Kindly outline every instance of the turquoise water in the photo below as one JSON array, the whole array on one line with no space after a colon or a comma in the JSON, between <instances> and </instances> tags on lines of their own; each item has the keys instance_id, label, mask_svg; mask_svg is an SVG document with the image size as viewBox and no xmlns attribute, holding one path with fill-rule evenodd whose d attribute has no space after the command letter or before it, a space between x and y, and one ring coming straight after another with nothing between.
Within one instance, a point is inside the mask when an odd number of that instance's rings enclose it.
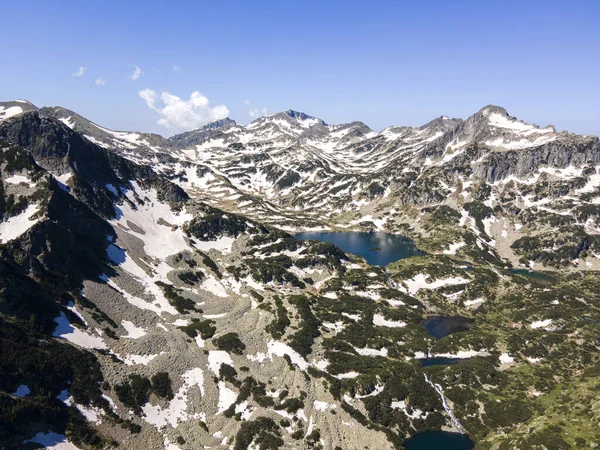
<instances>
[{"instance_id":1,"label":"turquoise water","mask_svg":"<svg viewBox=\"0 0 600 450\"><path fill-rule=\"evenodd\" d=\"M421 433L405 441L404 446L406 450L469 450L474 448L474 442L466 435L441 431L426 431L428 432Z\"/></svg>"},{"instance_id":2,"label":"turquoise water","mask_svg":"<svg viewBox=\"0 0 600 450\"><path fill-rule=\"evenodd\" d=\"M389 233L377 232L306 232L295 234L296 239L303 240L315 240L329 242L335 245L346 252L358 255L364 258L369 264L373 265L386 266L391 263L407 257L424 255L425 253L418 249L412 240L406 237Z\"/></svg>"}]
</instances>

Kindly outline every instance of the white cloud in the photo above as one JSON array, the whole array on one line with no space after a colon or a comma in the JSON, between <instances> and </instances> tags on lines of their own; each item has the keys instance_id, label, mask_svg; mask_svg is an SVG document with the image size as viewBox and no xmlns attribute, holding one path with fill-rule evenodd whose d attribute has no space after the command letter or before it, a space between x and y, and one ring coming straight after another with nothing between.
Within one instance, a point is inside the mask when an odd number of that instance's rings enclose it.
<instances>
[{"instance_id":1,"label":"white cloud","mask_svg":"<svg viewBox=\"0 0 600 450\"><path fill-rule=\"evenodd\" d=\"M136 65L133 65L134 69L133 73L128 77L132 80L136 80L140 78L142 74L142 72L141 68Z\"/></svg>"},{"instance_id":2,"label":"white cloud","mask_svg":"<svg viewBox=\"0 0 600 450\"><path fill-rule=\"evenodd\" d=\"M104 87L106 83L104 79L101 77L95 80L95 84L100 87Z\"/></svg>"},{"instance_id":3,"label":"white cloud","mask_svg":"<svg viewBox=\"0 0 600 450\"><path fill-rule=\"evenodd\" d=\"M73 76L80 77L85 73L86 67L82 66L81 65L75 73L73 73Z\"/></svg>"},{"instance_id":4,"label":"white cloud","mask_svg":"<svg viewBox=\"0 0 600 450\"><path fill-rule=\"evenodd\" d=\"M138 91L138 95L146 102L147 106L158 113L160 117L157 123L174 131L195 129L210 122L226 118L229 114L228 108L224 105L212 106L209 101L204 95L197 91L193 92L190 96L189 100L184 100L179 97L166 92L159 94L153 90L148 89Z\"/></svg>"},{"instance_id":5,"label":"white cloud","mask_svg":"<svg viewBox=\"0 0 600 450\"><path fill-rule=\"evenodd\" d=\"M266 108L259 109L257 108L252 108L249 112L250 117L253 118L258 118L258 117L267 115L267 112Z\"/></svg>"},{"instance_id":6,"label":"white cloud","mask_svg":"<svg viewBox=\"0 0 600 450\"><path fill-rule=\"evenodd\" d=\"M173 70L176 72L182 72L182 69L178 66L174 64L171 66L173 66Z\"/></svg>"},{"instance_id":7,"label":"white cloud","mask_svg":"<svg viewBox=\"0 0 600 450\"><path fill-rule=\"evenodd\" d=\"M242 102L246 105L247 105L251 103L250 100L247 99Z\"/></svg>"}]
</instances>

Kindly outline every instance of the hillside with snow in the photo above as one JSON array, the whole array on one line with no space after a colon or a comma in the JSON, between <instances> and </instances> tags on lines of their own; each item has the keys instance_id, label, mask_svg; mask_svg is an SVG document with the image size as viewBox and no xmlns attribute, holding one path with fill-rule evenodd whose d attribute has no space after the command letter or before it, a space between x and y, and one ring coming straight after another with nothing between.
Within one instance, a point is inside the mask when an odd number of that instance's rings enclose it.
<instances>
[{"instance_id":1,"label":"hillside with snow","mask_svg":"<svg viewBox=\"0 0 600 450\"><path fill-rule=\"evenodd\" d=\"M228 118L167 139L154 135L108 130L62 108L43 108L42 112L62 121L94 143L117 152L133 162L150 165L192 197L228 211L236 212L286 230L373 230L408 233L427 251L441 253L461 244L458 253L473 256L482 252L524 267L562 267L583 269L600 267L598 239L600 217L596 204L600 203L600 142L597 137L558 132L551 126L539 127L510 116L504 108L489 105L465 120L442 116L420 127L390 127L377 133L361 122L333 125L311 116L291 110L260 118L243 127ZM449 208L457 214L451 232L429 226L437 212ZM569 225L560 231L567 239L552 237L554 252L548 252L547 232L556 223Z\"/></svg>"},{"instance_id":2,"label":"hillside with snow","mask_svg":"<svg viewBox=\"0 0 600 450\"><path fill-rule=\"evenodd\" d=\"M469 435L479 448L533 448L548 435L561 448L596 441L597 403L600 237L600 144L597 137L575 135L517 120L500 107L486 106L465 120L440 117L420 127L390 127L377 133L361 122L337 125L291 110L260 118L243 127L228 118L167 139L157 135L108 129L62 107L37 108L22 102L0 103L0 343L0 446L11 449L37 445L52 448L278 449L401 449L414 435L443 430ZM423 252L381 268L325 242L296 240L290 232L303 230L384 231L411 237ZM440 316L465 319L458 331L434 335L424 324Z\"/></svg>"}]
</instances>

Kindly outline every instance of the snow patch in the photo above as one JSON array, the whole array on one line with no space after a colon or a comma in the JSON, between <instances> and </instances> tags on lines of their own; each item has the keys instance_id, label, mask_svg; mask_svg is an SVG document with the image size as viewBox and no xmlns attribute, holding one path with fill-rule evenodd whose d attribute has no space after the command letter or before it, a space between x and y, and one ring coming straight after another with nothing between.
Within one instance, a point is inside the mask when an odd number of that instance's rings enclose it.
<instances>
[{"instance_id":1,"label":"snow patch","mask_svg":"<svg viewBox=\"0 0 600 450\"><path fill-rule=\"evenodd\" d=\"M68 127L72 129L74 129L75 124L72 120L72 117L70 116L66 118L61 118L57 119L59 120Z\"/></svg>"},{"instance_id":2,"label":"snow patch","mask_svg":"<svg viewBox=\"0 0 600 450\"><path fill-rule=\"evenodd\" d=\"M168 204L159 200L155 189L144 190L135 182L131 182L133 189L125 191L126 196L133 203L134 207L128 202L124 202L116 207L117 218L110 221L112 225L118 225L143 241L145 253L155 258L163 259L168 256L190 248L185 239L181 226L193 218L192 214L185 213L185 209L181 212L174 212ZM128 227L128 222L132 223L142 230L142 234ZM136 199L134 193L143 200L143 204Z\"/></svg>"},{"instance_id":3,"label":"snow patch","mask_svg":"<svg viewBox=\"0 0 600 450\"><path fill-rule=\"evenodd\" d=\"M247 358L252 361L259 362L263 362L267 359L273 360L273 356L282 357L286 355L290 358L291 362L297 366L302 370L306 370L309 366L305 359L298 353L286 344L273 340L269 341L267 346L268 348L266 353L258 353L255 355L248 355Z\"/></svg>"},{"instance_id":4,"label":"snow patch","mask_svg":"<svg viewBox=\"0 0 600 450\"><path fill-rule=\"evenodd\" d=\"M26 176L20 175L14 175L4 180L7 183L12 184L16 184L25 183L31 185L29 186L34 186L37 184L33 182L32 181L32 180Z\"/></svg>"},{"instance_id":5,"label":"snow patch","mask_svg":"<svg viewBox=\"0 0 600 450\"><path fill-rule=\"evenodd\" d=\"M399 290L404 290L405 294L407 292L414 296L420 289L436 289L442 287L470 283L471 280L460 277L451 277L427 282L430 276L427 274L418 274L412 279L402 281L407 287L407 289L403 289L401 285Z\"/></svg>"},{"instance_id":6,"label":"snow patch","mask_svg":"<svg viewBox=\"0 0 600 450\"><path fill-rule=\"evenodd\" d=\"M226 236L224 236L212 241L199 241L197 240L193 242L194 247L201 251L205 252L211 250L216 250L222 253L227 254L231 252L232 248L235 238Z\"/></svg>"},{"instance_id":7,"label":"snow patch","mask_svg":"<svg viewBox=\"0 0 600 450\"><path fill-rule=\"evenodd\" d=\"M39 212L39 205L35 204L30 204L26 209L26 210L15 216L10 217L7 221L0 223L0 243L6 243L19 237L35 225L40 220L39 217L32 220L30 218Z\"/></svg>"},{"instance_id":8,"label":"snow patch","mask_svg":"<svg viewBox=\"0 0 600 450\"><path fill-rule=\"evenodd\" d=\"M373 324L377 326L381 326L393 328L398 328L407 326L406 322L400 321L393 321L385 319L384 315L379 314L375 314L373 317Z\"/></svg>"},{"instance_id":9,"label":"snow patch","mask_svg":"<svg viewBox=\"0 0 600 450\"><path fill-rule=\"evenodd\" d=\"M28 386L26 385L21 384L13 394L11 395L23 398L27 397L31 392Z\"/></svg>"},{"instance_id":10,"label":"snow patch","mask_svg":"<svg viewBox=\"0 0 600 450\"><path fill-rule=\"evenodd\" d=\"M552 319L548 319L544 320L538 321L531 323L530 327L533 329L542 328L547 328L548 326L552 324Z\"/></svg>"},{"instance_id":11,"label":"snow patch","mask_svg":"<svg viewBox=\"0 0 600 450\"><path fill-rule=\"evenodd\" d=\"M124 327L128 334L121 337L126 338L137 339L145 335L146 335L146 333L145 329L136 326L133 322L124 320L122 322L122 326Z\"/></svg>"},{"instance_id":12,"label":"snow patch","mask_svg":"<svg viewBox=\"0 0 600 450\"><path fill-rule=\"evenodd\" d=\"M208 356L209 370L213 372L216 376L220 376L219 375L220 368L222 364L227 364L234 367L233 361L228 353L224 351L218 350L210 350Z\"/></svg>"},{"instance_id":13,"label":"snow patch","mask_svg":"<svg viewBox=\"0 0 600 450\"><path fill-rule=\"evenodd\" d=\"M158 356L160 354L143 355L129 354L124 357L123 360L126 365L147 365Z\"/></svg>"},{"instance_id":14,"label":"snow patch","mask_svg":"<svg viewBox=\"0 0 600 450\"><path fill-rule=\"evenodd\" d=\"M75 445L68 441L65 435L60 434L50 431L46 433L38 432L32 439L26 440L21 443L25 444L30 443L38 444L42 445L44 449L49 450L80 450Z\"/></svg>"},{"instance_id":15,"label":"snow patch","mask_svg":"<svg viewBox=\"0 0 600 450\"><path fill-rule=\"evenodd\" d=\"M4 106L0 106L0 121L4 120L22 113L23 112L23 108L19 106L14 106L6 108Z\"/></svg>"},{"instance_id":16,"label":"snow patch","mask_svg":"<svg viewBox=\"0 0 600 450\"><path fill-rule=\"evenodd\" d=\"M466 244L463 242L457 242L459 243L454 243L450 244L448 249L443 251L443 254L450 255L455 255L458 249L459 249L465 246Z\"/></svg>"},{"instance_id":17,"label":"snow patch","mask_svg":"<svg viewBox=\"0 0 600 450\"><path fill-rule=\"evenodd\" d=\"M218 386L219 391L218 410L217 414L221 414L231 406L236 401L238 396L236 392L228 388L223 381L219 381Z\"/></svg>"},{"instance_id":18,"label":"snow patch","mask_svg":"<svg viewBox=\"0 0 600 450\"><path fill-rule=\"evenodd\" d=\"M319 401L315 400L313 403L313 407L317 410L322 412L327 410L330 409L335 409L336 405L321 401Z\"/></svg>"},{"instance_id":19,"label":"snow patch","mask_svg":"<svg viewBox=\"0 0 600 450\"><path fill-rule=\"evenodd\" d=\"M387 357L388 353L388 349L387 348L383 348L379 350L368 348L358 348L354 347L354 349L359 355L364 356L376 356Z\"/></svg>"},{"instance_id":20,"label":"snow patch","mask_svg":"<svg viewBox=\"0 0 600 450\"><path fill-rule=\"evenodd\" d=\"M74 344L84 348L88 348L107 349L107 346L104 342L101 337L91 335L91 334L81 331L80 329L73 326L71 324L63 312L61 312L59 316L53 320L57 325L52 335L66 340Z\"/></svg>"}]
</instances>

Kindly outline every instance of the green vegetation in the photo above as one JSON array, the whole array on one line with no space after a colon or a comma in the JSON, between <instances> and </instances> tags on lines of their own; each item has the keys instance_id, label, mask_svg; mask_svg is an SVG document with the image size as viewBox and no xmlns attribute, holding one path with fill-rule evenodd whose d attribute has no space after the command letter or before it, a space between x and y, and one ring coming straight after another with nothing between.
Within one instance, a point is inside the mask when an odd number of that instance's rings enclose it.
<instances>
[{"instance_id":1,"label":"green vegetation","mask_svg":"<svg viewBox=\"0 0 600 450\"><path fill-rule=\"evenodd\" d=\"M218 348L222 350L240 355L242 354L246 347L240 339L238 333L226 333L212 340L213 344Z\"/></svg>"},{"instance_id":2,"label":"green vegetation","mask_svg":"<svg viewBox=\"0 0 600 450\"><path fill-rule=\"evenodd\" d=\"M151 388L151 381L144 377L136 374L131 374L128 379L121 383L114 386L114 391L121 402L125 405L134 409L137 414L141 413L141 407L148 402Z\"/></svg>"},{"instance_id":3,"label":"green vegetation","mask_svg":"<svg viewBox=\"0 0 600 450\"><path fill-rule=\"evenodd\" d=\"M152 390L157 396L168 399L173 399L173 393L171 384L171 380L167 372L159 372L152 376L151 380Z\"/></svg>"},{"instance_id":4,"label":"green vegetation","mask_svg":"<svg viewBox=\"0 0 600 450\"><path fill-rule=\"evenodd\" d=\"M250 295L260 303L261 302L264 300L264 296L263 296L254 290L250 290Z\"/></svg>"},{"instance_id":5,"label":"green vegetation","mask_svg":"<svg viewBox=\"0 0 600 450\"><path fill-rule=\"evenodd\" d=\"M247 259L243 261L247 271L255 281L265 284L272 282L283 284L288 283L295 287L304 288L304 283L298 279L295 275L287 270L292 266L293 262L289 256L283 255L261 259Z\"/></svg>"},{"instance_id":6,"label":"green vegetation","mask_svg":"<svg viewBox=\"0 0 600 450\"><path fill-rule=\"evenodd\" d=\"M301 318L300 330L293 334L290 339L290 346L305 358L311 353L314 339L320 335L319 326L319 322L311 310L310 299L305 296L299 295L290 297L289 302L296 307Z\"/></svg>"},{"instance_id":7,"label":"green vegetation","mask_svg":"<svg viewBox=\"0 0 600 450\"><path fill-rule=\"evenodd\" d=\"M191 323L185 326L178 327L182 331L192 338L195 338L199 333L203 340L209 339L213 337L216 331L216 327L214 325L214 321L208 319L200 321L197 319L192 319Z\"/></svg>"},{"instance_id":8,"label":"green vegetation","mask_svg":"<svg viewBox=\"0 0 600 450\"><path fill-rule=\"evenodd\" d=\"M0 145L4 147L0 152L0 164L5 163L4 171L9 173L18 172L25 170L32 170L34 166L27 152L15 146L5 146L1 144Z\"/></svg>"},{"instance_id":9,"label":"green vegetation","mask_svg":"<svg viewBox=\"0 0 600 450\"><path fill-rule=\"evenodd\" d=\"M281 437L278 425L272 419L264 417L260 417L255 420L242 423L235 440L234 450L245 450L252 442L262 450L277 450L285 444Z\"/></svg>"},{"instance_id":10,"label":"green vegetation","mask_svg":"<svg viewBox=\"0 0 600 450\"><path fill-rule=\"evenodd\" d=\"M290 443L286 427L298 447L317 448L324 428L307 433L303 420L259 417L247 422L237 410L242 403L295 415L326 388L339 405L325 417L349 415L366 428L384 433L396 448L411 435L449 424L438 393L425 379L424 374L441 386L459 421L481 449L530 448L534 449L593 448L600 444L599 384L600 370L600 282L597 272L552 271L544 273L515 269L492 249L478 245L480 234L460 225L460 210L441 204L450 194L460 209L464 193L462 183L452 194L449 181L471 170L460 165L435 176L407 172L406 185L395 186L398 212L391 215L385 199L374 208L393 230L405 232L428 245L431 254L408 258L384 268L373 267L327 243L298 241L288 234L208 206L193 204L188 210L200 212L184 230L193 241L243 235L239 246L245 253L212 260L207 254L195 251L181 252L168 261L178 269L173 273L184 285L195 286L213 274L221 279L223 263L237 280L247 277L265 285L261 292L245 288L260 310L250 311L248 295L233 307L258 318L256 334L247 337L247 320L236 323L196 319L179 329L186 335L174 336L202 355L190 338L211 339L215 348L241 356L262 332L265 320L267 337L283 341L311 363L303 372L286 354L285 378L266 378L255 360L242 367L221 364L218 377L207 380L232 384L240 395L222 415L237 421L236 450L252 444L262 449L275 449ZM115 340L117 324L99 307L79 293L84 279L95 280L106 268L106 237L115 233L94 211L108 218L113 212L113 198L105 198L91 178L74 174L72 196L49 184L30 197L2 192L0 209L8 216L18 214L38 198L46 202L50 220L41 222L25 240L0 245L0 441L14 447L35 432L53 429L85 448L111 446L86 423L78 410L55 399L65 389L78 404L103 408L107 423L137 433L141 427L111 411L100 390L112 387L103 381L98 358L108 363L111 377L128 367L107 350L83 351L50 336L62 312L76 328L84 324L67 306L73 304L84 310L92 330L101 328L107 337ZM488 183L470 183L465 209L483 232L483 220L499 212L523 225L522 237L511 245L524 264L534 261L561 268L600 253L600 239L579 223L600 219L600 205L578 203L566 198L546 210L522 210L515 189L536 201L551 192L564 197L587 184L587 175L567 180L544 180L534 185L508 185L496 197L495 210L485 205L492 194ZM170 372L146 373L119 377L112 388L120 402L138 414L153 394L161 404L175 397ZM469 328L435 340L422 325L428 315L462 315L470 320ZM201 311L182 288L158 282L168 301L182 314ZM479 354L455 364L423 366L417 354L450 354L471 350ZM410 296L407 288L416 275L427 275L430 281L453 277L465 278L461 284L421 290ZM3 153L8 172L30 164L26 170L43 173L18 150ZM166 180L155 179L147 185L159 187L161 198L187 199ZM297 173L276 167L269 175L282 186L294 185ZM372 181L363 195L374 198L382 194L382 185ZM457 255L438 254L457 241L465 243ZM25 399L10 395L23 383L32 390ZM481 149L469 148L459 158L479 159ZM125 185L131 168L124 162L117 172ZM411 194L428 207L418 209L404 188L411 184ZM418 218L419 226L396 222L407 216ZM198 421L192 425L203 432L209 433L208 425ZM178 445L195 445L174 433ZM308 269L311 277L297 276L297 268ZM318 369L313 362L327 360L327 368ZM380 317L403 326L384 326ZM343 183L331 190L340 192L349 186ZM360 223L367 229L376 228L371 221ZM110 152L102 154L114 163L116 156ZM427 157L442 151L431 146ZM515 235L507 224L508 240ZM355 220L347 213L342 220Z\"/></svg>"},{"instance_id":11,"label":"green vegetation","mask_svg":"<svg viewBox=\"0 0 600 450\"><path fill-rule=\"evenodd\" d=\"M478 229L483 233L485 233L485 229L483 223L483 219L491 217L493 214L493 210L489 207L485 205L480 201L472 201L474 202L464 203L463 208L475 219L475 223Z\"/></svg>"},{"instance_id":12,"label":"green vegetation","mask_svg":"<svg viewBox=\"0 0 600 450\"><path fill-rule=\"evenodd\" d=\"M47 432L49 425L55 432L67 434L74 443L100 448L107 442L90 427L76 408L67 406L55 398L66 389L76 403L84 405L93 405L103 408L109 407L101 395L102 375L99 364L94 355L71 346L48 338L36 330L35 323L17 321L4 317L0 317L0 396L0 442L12 442L17 446L37 432ZM14 397L7 394L15 391L20 384L25 384L31 389L31 394L25 398Z\"/></svg>"},{"instance_id":13,"label":"green vegetation","mask_svg":"<svg viewBox=\"0 0 600 450\"><path fill-rule=\"evenodd\" d=\"M176 308L179 313L184 314L191 311L198 312L202 313L202 310L196 306L195 302L191 300L180 295L181 290L169 284L160 281L156 281L155 284L159 286L162 290L165 296L171 305Z\"/></svg>"},{"instance_id":14,"label":"green vegetation","mask_svg":"<svg viewBox=\"0 0 600 450\"><path fill-rule=\"evenodd\" d=\"M204 279L204 274L200 271L184 271L177 273L178 278L186 284L189 285L194 285L200 282Z\"/></svg>"},{"instance_id":15,"label":"green vegetation","mask_svg":"<svg viewBox=\"0 0 600 450\"><path fill-rule=\"evenodd\" d=\"M288 317L286 308L284 306L282 301L279 297L275 297L276 313L276 318L266 327L266 331L270 333L273 338L277 339L281 338L284 334L287 328L291 323Z\"/></svg>"},{"instance_id":16,"label":"green vegetation","mask_svg":"<svg viewBox=\"0 0 600 450\"><path fill-rule=\"evenodd\" d=\"M298 259L295 263L295 265L301 268L324 266L332 270L343 271L344 269L341 260L346 260L350 258L340 249L334 245L328 242L308 241L309 245L306 251L306 256Z\"/></svg>"},{"instance_id":17,"label":"green vegetation","mask_svg":"<svg viewBox=\"0 0 600 450\"><path fill-rule=\"evenodd\" d=\"M14 194L10 194L5 201L5 214L9 217L15 216L20 214L28 208L29 204L29 199L23 195L19 195L18 200L15 200Z\"/></svg>"},{"instance_id":18,"label":"green vegetation","mask_svg":"<svg viewBox=\"0 0 600 450\"><path fill-rule=\"evenodd\" d=\"M223 235L236 237L245 232L252 233L267 233L267 228L244 217L229 213L226 213L220 210L203 204L203 215L198 215L186 225L185 230L187 235L203 241L214 240L223 236ZM252 228L247 224L252 223Z\"/></svg>"},{"instance_id":19,"label":"green vegetation","mask_svg":"<svg viewBox=\"0 0 600 450\"><path fill-rule=\"evenodd\" d=\"M222 278L222 275L217 265L209 256L202 252L197 252L201 255L203 264L211 270L220 279Z\"/></svg>"},{"instance_id":20,"label":"green vegetation","mask_svg":"<svg viewBox=\"0 0 600 450\"><path fill-rule=\"evenodd\" d=\"M580 256L584 257L590 252L600 252L600 237L596 235L588 235L582 226L564 226L543 235L535 236L525 236L515 241L511 246L517 254L523 255L525 259L540 262L549 266L553 266L558 268L570 264L572 260L577 260Z\"/></svg>"}]
</instances>

